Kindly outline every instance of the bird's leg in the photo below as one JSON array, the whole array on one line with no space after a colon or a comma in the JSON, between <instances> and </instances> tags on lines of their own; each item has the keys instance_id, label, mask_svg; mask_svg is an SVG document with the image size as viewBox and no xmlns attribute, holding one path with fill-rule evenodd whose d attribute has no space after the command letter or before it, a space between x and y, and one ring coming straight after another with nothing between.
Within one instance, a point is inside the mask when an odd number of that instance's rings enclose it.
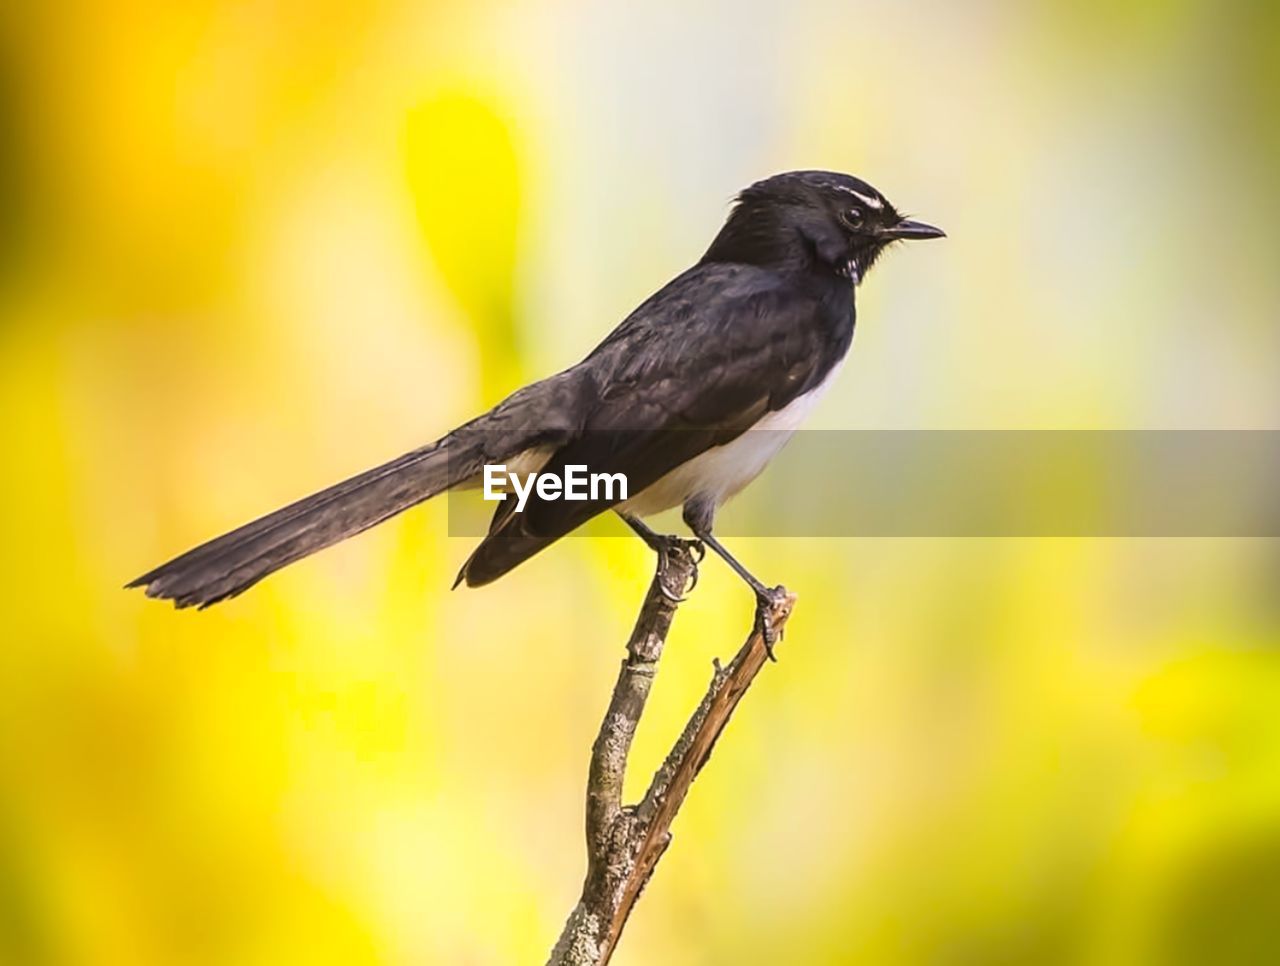
<instances>
[{"instance_id":1,"label":"bird's leg","mask_svg":"<svg viewBox=\"0 0 1280 966\"><path fill-rule=\"evenodd\" d=\"M722 558L755 592L757 600L755 616L755 626L762 636L767 655L771 661L777 661L773 647L781 637L783 633L773 627L769 614L786 596L786 590L780 586L769 588L753 575L738 561L708 532L695 532L696 536Z\"/></svg>"},{"instance_id":2,"label":"bird's leg","mask_svg":"<svg viewBox=\"0 0 1280 966\"><path fill-rule=\"evenodd\" d=\"M768 657L772 661L777 661L773 648L783 634L771 625L770 613L786 596L786 590L782 586L768 587L741 564L711 533L710 513L694 505L686 505L684 519L693 531L698 540L715 552L749 585L756 595L755 627L761 634Z\"/></svg>"},{"instance_id":3,"label":"bird's leg","mask_svg":"<svg viewBox=\"0 0 1280 966\"><path fill-rule=\"evenodd\" d=\"M625 523L657 554L664 565L668 554L674 550L681 549L689 551L693 558L693 567L689 584L683 593L688 594L696 587L698 580L698 566L705 556L706 550L700 540L687 540L674 535L659 534L636 517L625 513L618 513ZM664 584L660 584L660 589L664 596L676 603L682 602L685 598L669 591Z\"/></svg>"}]
</instances>

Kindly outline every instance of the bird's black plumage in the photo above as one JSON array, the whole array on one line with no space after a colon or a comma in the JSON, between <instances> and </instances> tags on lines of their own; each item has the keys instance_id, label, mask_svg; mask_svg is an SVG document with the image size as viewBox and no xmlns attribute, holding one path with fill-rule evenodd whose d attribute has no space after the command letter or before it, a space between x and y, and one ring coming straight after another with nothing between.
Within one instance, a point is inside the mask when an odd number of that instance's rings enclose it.
<instances>
[{"instance_id":1,"label":"bird's black plumage","mask_svg":"<svg viewBox=\"0 0 1280 966\"><path fill-rule=\"evenodd\" d=\"M178 606L207 605L239 593L278 568L374 525L431 496L474 479L485 464L538 454L544 472L560 472L568 464L585 464L594 472L625 473L633 496L662 485L669 475L734 442L760 423L821 386L849 349L854 329L854 289L887 245L898 239L938 237L939 230L903 218L872 186L846 175L808 170L775 176L746 189L703 258L644 302L577 365L519 391L490 411L437 441L206 543L133 581L151 596L172 598ZM489 533L466 562L458 578L474 586L492 581L619 500L573 501L540 499L534 494L521 514L513 512L510 500L500 504ZM723 493L711 486L702 494L695 478L685 502L709 533L710 517Z\"/></svg>"},{"instance_id":2,"label":"bird's black plumage","mask_svg":"<svg viewBox=\"0 0 1280 966\"><path fill-rule=\"evenodd\" d=\"M580 433L555 452L543 471L561 474L567 464L587 465L594 471L626 474L631 492L638 493L698 454L736 439L771 412L776 412L815 387L845 355L853 336L854 312L848 279L815 276L798 281L757 266L711 261L687 271L641 306L581 364L599 380ZM463 568L470 585L485 584L618 501L546 501L532 495L524 511L487 536Z\"/></svg>"}]
</instances>

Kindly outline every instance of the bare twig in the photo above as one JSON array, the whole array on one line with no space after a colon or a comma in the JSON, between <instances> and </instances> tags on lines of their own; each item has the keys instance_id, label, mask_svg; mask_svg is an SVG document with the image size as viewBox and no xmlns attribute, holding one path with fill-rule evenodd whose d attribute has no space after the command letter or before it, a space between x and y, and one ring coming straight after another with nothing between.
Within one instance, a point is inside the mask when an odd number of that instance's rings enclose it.
<instances>
[{"instance_id":1,"label":"bare twig","mask_svg":"<svg viewBox=\"0 0 1280 966\"><path fill-rule=\"evenodd\" d=\"M624 807L621 798L629 751L652 684L680 595L697 569L688 546L675 544L660 554L656 574L642 606L608 708L594 745L589 774L586 809L588 866L582 892L551 955L548 966L602 966L608 962L637 899L671 840L670 826L737 705L768 657L761 633L753 632L726 668L716 664L710 687L638 805ZM785 595L768 616L780 633L792 610L795 595Z\"/></svg>"}]
</instances>

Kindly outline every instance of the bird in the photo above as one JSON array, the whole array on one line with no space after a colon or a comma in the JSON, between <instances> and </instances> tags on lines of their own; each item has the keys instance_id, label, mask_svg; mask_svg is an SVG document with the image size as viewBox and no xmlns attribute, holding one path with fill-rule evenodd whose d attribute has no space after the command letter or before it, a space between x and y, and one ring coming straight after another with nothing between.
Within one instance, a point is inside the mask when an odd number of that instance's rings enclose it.
<instances>
[{"instance_id":1,"label":"bird","mask_svg":"<svg viewBox=\"0 0 1280 966\"><path fill-rule=\"evenodd\" d=\"M941 229L899 213L882 193L857 176L805 169L768 176L739 192L721 229L699 261L649 297L576 365L520 389L483 414L428 444L214 538L127 583L180 608L203 608L236 596L289 564L374 526L444 491L477 485L485 467L497 464L555 474L575 465L626 477L628 488L577 501L548 499L532 492L521 513L510 499L499 503L487 532L462 566L456 582L472 587L489 584L598 514L614 510L655 552L667 553L677 542L716 552L756 594L756 617L770 646L775 638L766 617L784 590L763 583L724 547L713 534L716 510L763 472L831 384L850 350L856 321L855 292L882 254L896 242L946 237ZM693 540L655 533L641 518L678 506Z\"/></svg>"}]
</instances>

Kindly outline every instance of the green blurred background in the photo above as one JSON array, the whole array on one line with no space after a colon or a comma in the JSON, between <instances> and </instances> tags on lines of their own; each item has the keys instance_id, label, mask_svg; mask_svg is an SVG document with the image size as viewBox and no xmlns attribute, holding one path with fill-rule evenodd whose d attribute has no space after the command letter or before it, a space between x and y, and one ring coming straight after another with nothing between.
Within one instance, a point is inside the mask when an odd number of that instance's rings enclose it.
<instances>
[{"instance_id":1,"label":"green blurred background","mask_svg":"<svg viewBox=\"0 0 1280 966\"><path fill-rule=\"evenodd\" d=\"M892 253L863 288L855 352L812 424L828 428L1280 428L1280 6L1245 2L670 2L55 1L0 10L0 583L0 962L16 964L504 964L542 961L577 894L583 867L582 794L588 751L652 560L635 540L570 539L489 589L447 592L471 541L448 538L446 506L436 502L274 577L242 598L201 614L177 612L119 587L145 568L259 513L432 438L529 379L573 362L647 294L702 253L739 187L779 169L819 166L859 173L951 239ZM1280 961L1280 555L1270 540L755 540L735 544L748 564L801 594L781 663L762 676L677 821L675 842L632 918L617 964L1254 964ZM637 789L750 621L750 600L726 568L711 565L678 620L634 757Z\"/></svg>"}]
</instances>

